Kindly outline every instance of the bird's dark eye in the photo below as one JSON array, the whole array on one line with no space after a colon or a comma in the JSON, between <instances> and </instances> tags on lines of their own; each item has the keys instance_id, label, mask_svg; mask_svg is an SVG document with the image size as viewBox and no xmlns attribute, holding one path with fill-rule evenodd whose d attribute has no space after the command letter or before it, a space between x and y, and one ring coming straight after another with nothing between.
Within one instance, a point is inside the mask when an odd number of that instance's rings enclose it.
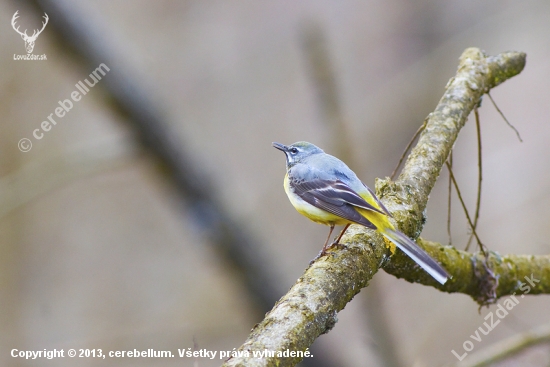
<instances>
[{"instance_id":1,"label":"bird's dark eye","mask_svg":"<svg viewBox=\"0 0 550 367\"><path fill-rule=\"evenodd\" d=\"M296 154L298 153L298 149L294 147L290 149L290 151L292 154Z\"/></svg>"}]
</instances>

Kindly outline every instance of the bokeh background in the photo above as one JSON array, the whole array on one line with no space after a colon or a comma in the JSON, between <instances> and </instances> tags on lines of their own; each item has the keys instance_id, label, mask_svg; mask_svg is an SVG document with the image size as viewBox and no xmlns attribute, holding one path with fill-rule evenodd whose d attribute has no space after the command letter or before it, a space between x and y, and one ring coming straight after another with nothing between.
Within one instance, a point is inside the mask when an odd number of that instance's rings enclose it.
<instances>
[{"instance_id":1,"label":"bokeh background","mask_svg":"<svg viewBox=\"0 0 550 367\"><path fill-rule=\"evenodd\" d=\"M549 99L550 59L550 2L546 1L266 1L68 1L1 1L0 6L0 216L0 364L13 366L218 366L220 359L66 359L29 361L10 357L10 350L102 348L108 350L185 349L231 350L239 346L268 309L242 266L256 265L269 298L278 299L293 284L321 248L328 229L302 218L290 205L283 190L284 158L270 143L306 140L346 159L366 184L373 187L375 178L390 175L410 138L436 105L465 48L476 45L491 55L510 50L527 52L527 66L521 74L490 92L503 112L522 134L522 144L485 97L480 111L483 146L483 191L479 233L487 247L501 253L549 254L550 247ZM487 312L465 295L449 294L396 279L382 271L339 315L335 329L316 340L308 366L436 366L457 362L450 350L463 354L463 344L484 321ZM549 322L550 297L528 296L474 349L474 353L521 331ZM454 168L471 212L474 208L477 174L475 126L471 117L455 147ZM39 141L31 137L34 129L103 61L111 71ZM428 205L424 238L447 243L447 172L443 172ZM25 54L24 43L10 25L14 12L19 9L21 30L41 27L42 6L49 11L50 22L37 40L33 54L47 54L47 61L14 61L13 54ZM197 204L195 192L188 193L158 152L176 147L183 169L211 196L210 209ZM133 105L135 116L143 116L166 140L148 141L149 134L118 104L111 91L129 82L132 88L119 89L119 96L141 95L144 104ZM549 366L550 346L541 345L497 366ZM462 249L469 237L462 209L454 197L452 207L453 244ZM225 233L241 234L250 247L236 253L220 244ZM21 138L31 138L33 149L23 154L17 147ZM140 110L140 106L153 107L155 120ZM80 28L85 40L65 24ZM217 224L212 217L232 220Z\"/></svg>"}]
</instances>

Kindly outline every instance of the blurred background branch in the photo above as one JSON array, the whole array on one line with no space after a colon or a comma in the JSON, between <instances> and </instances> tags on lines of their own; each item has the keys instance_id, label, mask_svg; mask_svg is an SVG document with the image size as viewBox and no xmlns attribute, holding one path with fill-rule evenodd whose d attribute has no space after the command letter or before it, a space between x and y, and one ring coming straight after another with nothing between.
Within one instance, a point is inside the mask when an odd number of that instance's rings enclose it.
<instances>
[{"instance_id":1,"label":"blurred background branch","mask_svg":"<svg viewBox=\"0 0 550 367\"><path fill-rule=\"evenodd\" d=\"M261 247L244 226L236 222L228 211L222 206L209 178L200 168L197 161L190 157L181 143L170 130L161 109L155 106L138 82L139 78L129 73L128 66L117 64L110 52L106 30L89 17L80 13L80 9L69 2L54 0L27 0L38 8L36 13L47 12L51 19L50 23L63 47L71 51L89 67L103 63L107 64L112 70L101 85L107 89L111 107L125 118L137 133L137 138L150 153L157 158L162 171L166 173L192 213L201 231L228 261L235 266L249 289L249 295L257 304L260 313L267 311L276 300L281 291L276 281L279 277L262 251Z\"/></svg>"},{"instance_id":2,"label":"blurred background branch","mask_svg":"<svg viewBox=\"0 0 550 367\"><path fill-rule=\"evenodd\" d=\"M494 344L468 356L464 361L454 365L457 367L481 367L493 365L500 361L505 360L522 352L527 348L544 343L550 343L550 324L545 324L534 328L514 335L510 337L495 343Z\"/></svg>"}]
</instances>

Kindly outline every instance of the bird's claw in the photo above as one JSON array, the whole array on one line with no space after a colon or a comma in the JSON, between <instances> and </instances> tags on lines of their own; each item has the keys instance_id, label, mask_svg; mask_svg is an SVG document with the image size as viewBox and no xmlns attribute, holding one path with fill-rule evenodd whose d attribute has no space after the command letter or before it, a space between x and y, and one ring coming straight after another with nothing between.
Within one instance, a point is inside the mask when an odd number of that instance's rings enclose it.
<instances>
[{"instance_id":1,"label":"bird's claw","mask_svg":"<svg viewBox=\"0 0 550 367\"><path fill-rule=\"evenodd\" d=\"M348 248L343 244L334 242L328 247L331 248L343 249Z\"/></svg>"},{"instance_id":2,"label":"bird's claw","mask_svg":"<svg viewBox=\"0 0 550 367\"><path fill-rule=\"evenodd\" d=\"M325 249L322 249L315 258L314 258L310 261L309 266L310 266L317 260L323 256L327 255L327 253Z\"/></svg>"},{"instance_id":3,"label":"bird's claw","mask_svg":"<svg viewBox=\"0 0 550 367\"><path fill-rule=\"evenodd\" d=\"M309 266L310 266L317 260L322 257L326 255L330 255L331 253L328 252L328 250L334 248L339 249L343 249L348 248L343 244L334 242L325 248L322 249L315 258L310 261Z\"/></svg>"}]
</instances>

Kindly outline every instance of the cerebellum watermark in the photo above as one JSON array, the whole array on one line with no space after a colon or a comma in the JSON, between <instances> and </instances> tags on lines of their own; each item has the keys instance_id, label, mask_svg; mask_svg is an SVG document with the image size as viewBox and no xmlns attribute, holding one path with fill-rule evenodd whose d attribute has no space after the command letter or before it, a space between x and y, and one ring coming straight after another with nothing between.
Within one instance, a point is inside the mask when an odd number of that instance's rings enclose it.
<instances>
[{"instance_id":1,"label":"cerebellum watermark","mask_svg":"<svg viewBox=\"0 0 550 367\"><path fill-rule=\"evenodd\" d=\"M76 89L70 94L70 98L58 101L59 106L55 108L54 112L50 113L45 120L40 123L40 127L33 130L31 135L37 140L41 140L57 123L56 119L62 118L73 108L75 103L81 100L90 90L93 87L111 70L102 62L89 76L90 80L87 78L75 84ZM18 147L21 152L29 152L32 148L32 141L28 138L23 138L18 142Z\"/></svg>"},{"instance_id":2,"label":"cerebellum watermark","mask_svg":"<svg viewBox=\"0 0 550 367\"><path fill-rule=\"evenodd\" d=\"M460 362L476 347L472 341L481 342L483 337L489 334L509 313L519 302L519 300L514 292L510 297L506 299L501 303L497 303L497 308L495 312L489 312L484 318L485 322L470 336L471 340L464 341L463 345L464 353L460 355L453 349L451 352ZM524 277L527 283L520 283L519 289L524 293L521 296L523 299L540 280L534 278L533 274Z\"/></svg>"}]
</instances>

